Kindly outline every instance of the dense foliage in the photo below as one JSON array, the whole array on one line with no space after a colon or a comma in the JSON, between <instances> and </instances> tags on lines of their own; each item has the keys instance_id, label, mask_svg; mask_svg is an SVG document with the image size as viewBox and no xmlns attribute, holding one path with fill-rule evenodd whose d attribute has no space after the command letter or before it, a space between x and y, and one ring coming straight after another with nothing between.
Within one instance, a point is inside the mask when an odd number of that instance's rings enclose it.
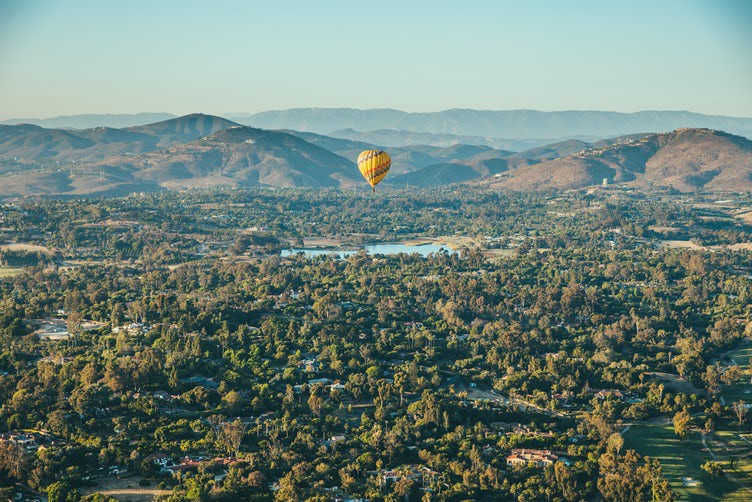
<instances>
[{"instance_id":1,"label":"dense foliage","mask_svg":"<svg viewBox=\"0 0 752 502\"><path fill-rule=\"evenodd\" d=\"M716 399L719 386L735 379L716 359L750 335L751 252L718 247L714 251L658 248L657 239L692 239L697 244L715 245L749 241L749 227L720 206L693 199L648 199L620 192L525 195L455 191L396 192L372 197L333 191L270 191L260 190L149 195L103 200L22 199L3 206L4 246L0 258L6 266L24 267L0 280L0 430L12 434L31 430L43 446L30 452L10 441L0 442L0 475L7 486L17 481L50 494L50 500L76 500L92 481L124 468L169 491L168 500L327 500L339 495L381 500L590 500L673 500L659 463L624 448L620 432L626 424L666 416L682 433L705 413L717 423L747 423ZM280 258L279 249L311 237L337 237L349 244L446 235L470 236L478 246L461 252L414 255ZM549 451L559 459L544 467L506 465L511 450L523 448ZM39 340L31 320L62 317L71 337L62 341ZM164 457L175 463L190 456L196 465L171 477L155 460Z\"/></svg>"}]
</instances>

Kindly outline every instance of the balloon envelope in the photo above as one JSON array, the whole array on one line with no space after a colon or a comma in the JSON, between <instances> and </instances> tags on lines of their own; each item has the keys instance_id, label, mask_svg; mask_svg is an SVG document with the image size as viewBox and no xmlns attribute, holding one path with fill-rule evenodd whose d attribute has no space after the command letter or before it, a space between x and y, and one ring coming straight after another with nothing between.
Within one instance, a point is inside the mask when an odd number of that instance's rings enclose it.
<instances>
[{"instance_id":1,"label":"balloon envelope","mask_svg":"<svg viewBox=\"0 0 752 502\"><path fill-rule=\"evenodd\" d=\"M390 168L391 162L390 156L386 152L379 150L365 150L359 154L357 164L360 171L363 176L373 189L386 175Z\"/></svg>"}]
</instances>

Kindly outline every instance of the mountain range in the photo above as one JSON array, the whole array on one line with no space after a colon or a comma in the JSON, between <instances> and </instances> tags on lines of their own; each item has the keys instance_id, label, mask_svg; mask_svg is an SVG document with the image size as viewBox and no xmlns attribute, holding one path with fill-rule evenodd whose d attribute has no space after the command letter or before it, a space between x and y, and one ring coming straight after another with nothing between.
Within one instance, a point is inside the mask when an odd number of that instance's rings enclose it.
<instances>
[{"instance_id":1,"label":"mountain range","mask_svg":"<svg viewBox=\"0 0 752 502\"><path fill-rule=\"evenodd\" d=\"M0 123L8 125L27 124L36 125L47 128L78 129L84 129L98 127L105 127L120 128L143 125L155 122L168 120L176 117L175 115L167 113L139 113L137 114L82 114L61 116L43 119L33 118L20 118L7 120Z\"/></svg>"},{"instance_id":2,"label":"mountain range","mask_svg":"<svg viewBox=\"0 0 752 502\"><path fill-rule=\"evenodd\" d=\"M278 111L269 111L253 114L231 114L227 117L238 122L263 128L278 129L282 128L326 134L343 130L367 131L388 130L512 139L548 138L552 141L576 137L581 139L606 138L638 133L662 132L684 127L717 129L752 138L752 118L742 118L706 115L682 111L642 111L634 113L624 113L600 111L565 111L547 112L532 110L517 110L497 111L462 109L454 109L437 112L411 113L390 109L373 109L367 110L345 109L302 108Z\"/></svg>"},{"instance_id":3,"label":"mountain range","mask_svg":"<svg viewBox=\"0 0 752 502\"><path fill-rule=\"evenodd\" d=\"M50 129L30 124L0 125L0 196L36 194L75 195L119 195L131 192L213 186L341 187L365 185L354 163L362 149L387 148L393 160L392 170L380 187L430 186L469 182L490 189L517 190L570 189L605 183L626 183L642 189L667 188L682 191L733 191L752 190L752 140L712 129L683 128L668 132L634 134L591 142L573 138L517 152L482 144L419 145L406 141L399 147L388 147L370 142L287 129L273 130L251 127L212 115L194 114L143 125L122 128Z\"/></svg>"},{"instance_id":4,"label":"mountain range","mask_svg":"<svg viewBox=\"0 0 752 502\"><path fill-rule=\"evenodd\" d=\"M393 147L414 144L430 144L436 146L446 146L457 143L470 144L481 144L495 148L519 151L567 139L578 139L589 142L635 133L658 133L684 127L716 129L752 138L752 118L706 115L683 111L641 111L633 113L598 111L562 111L512 110L494 111L488 110L454 109L435 112L410 113L392 109L299 108L255 113L230 113L222 116L237 123L265 129L286 129L323 134ZM47 128L70 129L83 129L97 127L125 128L178 118L168 113L142 113L138 114L102 114L72 115L43 119L12 119L0 123L11 125L26 123Z\"/></svg>"}]
</instances>

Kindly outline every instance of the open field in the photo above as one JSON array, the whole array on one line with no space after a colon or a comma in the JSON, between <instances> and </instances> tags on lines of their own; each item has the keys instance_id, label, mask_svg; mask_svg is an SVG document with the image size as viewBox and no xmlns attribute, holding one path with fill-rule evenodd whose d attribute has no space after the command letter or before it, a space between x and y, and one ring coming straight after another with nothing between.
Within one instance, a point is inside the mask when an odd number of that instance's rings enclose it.
<instances>
[{"instance_id":1,"label":"open field","mask_svg":"<svg viewBox=\"0 0 752 502\"><path fill-rule=\"evenodd\" d=\"M106 477L98 480L99 487L88 487L78 490L84 495L99 493L112 497L120 501L129 502L150 502L154 500L156 496L169 494L169 490L162 490L156 487L156 485L143 487L139 485L140 477L134 477L122 478L114 477Z\"/></svg>"},{"instance_id":2,"label":"open field","mask_svg":"<svg viewBox=\"0 0 752 502\"><path fill-rule=\"evenodd\" d=\"M0 249L4 250L13 251L41 252L47 254L52 254L54 250L50 250L48 247L33 244L23 243L8 243L6 244L0 244Z\"/></svg>"},{"instance_id":3,"label":"open field","mask_svg":"<svg viewBox=\"0 0 752 502\"><path fill-rule=\"evenodd\" d=\"M746 223L752 223L752 211L745 211L747 212L736 213L735 217L745 222Z\"/></svg>"},{"instance_id":4,"label":"open field","mask_svg":"<svg viewBox=\"0 0 752 502\"><path fill-rule=\"evenodd\" d=\"M740 436L735 428L727 426L703 437L700 433L693 433L688 440L680 441L674 433L672 423L666 423L633 425L624 435L627 448L633 448L643 455L659 458L664 474L684 500L708 500L741 501L752 500L752 439ZM721 393L727 405L739 399L752 403L752 386L749 382L749 375L745 376L738 381L722 387ZM749 369L752 358L752 343L747 342L724 354L720 361L727 365L737 364L744 372ZM701 464L710 460L724 462L724 469L728 474L726 478L714 478L700 469ZM730 466L731 459L735 460L733 470Z\"/></svg>"},{"instance_id":5,"label":"open field","mask_svg":"<svg viewBox=\"0 0 752 502\"><path fill-rule=\"evenodd\" d=\"M661 247L671 249L681 249L704 250L721 250L726 249L734 251L747 251L752 250L752 243L738 243L729 245L717 246L704 246L688 240L660 240L658 242Z\"/></svg>"},{"instance_id":6,"label":"open field","mask_svg":"<svg viewBox=\"0 0 752 502\"><path fill-rule=\"evenodd\" d=\"M752 250L752 243L737 243L735 244L729 245L728 248L735 251L747 251Z\"/></svg>"},{"instance_id":7,"label":"open field","mask_svg":"<svg viewBox=\"0 0 752 502\"><path fill-rule=\"evenodd\" d=\"M697 244L688 240L660 240L659 243L662 247L673 249L685 248L688 249L699 250L704 249L703 246Z\"/></svg>"},{"instance_id":8,"label":"open field","mask_svg":"<svg viewBox=\"0 0 752 502\"><path fill-rule=\"evenodd\" d=\"M749 403L752 403L752 386L749 375L745 374L743 377L733 384L721 386L721 394L728 405L738 400L742 400ZM750 359L752 359L752 344L746 343L729 352L725 353L721 361L726 364L736 364L745 372L749 370L750 364Z\"/></svg>"},{"instance_id":9,"label":"open field","mask_svg":"<svg viewBox=\"0 0 752 502\"><path fill-rule=\"evenodd\" d=\"M7 277L13 277L21 273L23 269L22 268L14 267L4 267L0 266L0 278Z\"/></svg>"}]
</instances>

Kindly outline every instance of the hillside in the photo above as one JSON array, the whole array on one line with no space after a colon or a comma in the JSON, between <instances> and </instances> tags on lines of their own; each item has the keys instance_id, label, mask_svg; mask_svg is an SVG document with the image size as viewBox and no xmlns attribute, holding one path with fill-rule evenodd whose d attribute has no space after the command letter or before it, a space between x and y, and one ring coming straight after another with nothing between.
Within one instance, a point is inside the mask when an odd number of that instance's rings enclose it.
<instances>
[{"instance_id":1,"label":"hillside","mask_svg":"<svg viewBox=\"0 0 752 502\"><path fill-rule=\"evenodd\" d=\"M77 130L48 129L29 124L13 125L0 125L0 159L13 158L22 162L31 161L35 162L98 161L113 155L138 154L154 150L158 148L191 141L237 124L222 118L199 114L195 114L147 125L120 129L105 127Z\"/></svg>"},{"instance_id":2,"label":"hillside","mask_svg":"<svg viewBox=\"0 0 752 502\"><path fill-rule=\"evenodd\" d=\"M222 118L198 114L194 114L143 126L118 129L102 127L80 130L47 129L29 124L0 127L0 196L38 194L119 195L135 191L149 191L171 188L214 185L245 186L264 184L275 186L341 186L360 181L360 176L354 163L326 149L284 132L268 131L241 126Z\"/></svg>"},{"instance_id":3,"label":"hillside","mask_svg":"<svg viewBox=\"0 0 752 502\"><path fill-rule=\"evenodd\" d=\"M645 135L637 139L628 139L606 146L591 148L578 153L532 165L519 167L485 181L490 187L517 190L535 190L579 188L603 183L604 178L609 183L631 182L636 187L652 187L678 190L683 192L702 191L743 191L752 190L752 141L742 137L707 129L689 129L685 128L666 133Z\"/></svg>"},{"instance_id":4,"label":"hillside","mask_svg":"<svg viewBox=\"0 0 752 502\"><path fill-rule=\"evenodd\" d=\"M285 130L285 132L304 139L309 142L327 149L342 156L355 163L360 152L366 149L384 149L388 151L392 159L392 167L391 176L413 172L434 164L462 161L481 156L488 158L506 157L515 154L512 152L499 150L495 150L489 147L475 144L463 144L451 143L447 146L437 146L428 144L416 145L408 145L400 147L387 147L379 143L371 143L339 138L313 133Z\"/></svg>"},{"instance_id":5,"label":"hillside","mask_svg":"<svg viewBox=\"0 0 752 502\"><path fill-rule=\"evenodd\" d=\"M269 185L284 187L309 186L339 186L354 183L360 176L354 165L345 158L286 133L239 126L234 126L194 141L138 156L105 159L101 165L120 165L133 169L135 178L152 181L169 188L215 184L238 186Z\"/></svg>"}]
</instances>

